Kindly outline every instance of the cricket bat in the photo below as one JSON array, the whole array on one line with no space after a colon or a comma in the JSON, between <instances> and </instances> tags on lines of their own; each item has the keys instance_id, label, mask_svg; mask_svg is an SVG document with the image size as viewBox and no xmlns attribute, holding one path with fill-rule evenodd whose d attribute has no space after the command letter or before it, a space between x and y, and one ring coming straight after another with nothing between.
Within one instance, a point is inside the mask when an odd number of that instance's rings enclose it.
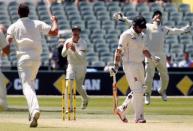
<instances>
[{"instance_id":1,"label":"cricket bat","mask_svg":"<svg viewBox=\"0 0 193 131\"><path fill-rule=\"evenodd\" d=\"M113 113L115 114L117 106L118 106L118 99L117 90L117 86L116 75L113 75L113 82L112 87L113 101Z\"/></svg>"}]
</instances>

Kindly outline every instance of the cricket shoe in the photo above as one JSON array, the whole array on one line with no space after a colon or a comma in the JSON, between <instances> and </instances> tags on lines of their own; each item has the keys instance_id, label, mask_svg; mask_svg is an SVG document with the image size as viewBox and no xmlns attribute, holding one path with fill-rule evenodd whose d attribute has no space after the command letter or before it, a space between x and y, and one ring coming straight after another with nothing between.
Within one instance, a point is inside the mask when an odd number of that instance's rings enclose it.
<instances>
[{"instance_id":1,"label":"cricket shoe","mask_svg":"<svg viewBox=\"0 0 193 131\"><path fill-rule=\"evenodd\" d=\"M40 116L40 112L36 112L32 118L31 119L30 123L30 127L37 127L38 125L38 120Z\"/></svg>"},{"instance_id":2,"label":"cricket shoe","mask_svg":"<svg viewBox=\"0 0 193 131\"><path fill-rule=\"evenodd\" d=\"M88 99L84 100L83 100L82 106L81 109L83 110L87 108L88 104Z\"/></svg>"},{"instance_id":3,"label":"cricket shoe","mask_svg":"<svg viewBox=\"0 0 193 131\"><path fill-rule=\"evenodd\" d=\"M160 93L161 96L163 101L167 101L167 98L166 91L162 91L164 92Z\"/></svg>"},{"instance_id":4,"label":"cricket shoe","mask_svg":"<svg viewBox=\"0 0 193 131\"><path fill-rule=\"evenodd\" d=\"M147 105L151 104L150 103L150 96L147 92L145 95L145 98L144 103Z\"/></svg>"},{"instance_id":5,"label":"cricket shoe","mask_svg":"<svg viewBox=\"0 0 193 131\"><path fill-rule=\"evenodd\" d=\"M128 123L128 121L125 115L125 113L118 108L115 110L115 112L124 123Z\"/></svg>"},{"instance_id":6,"label":"cricket shoe","mask_svg":"<svg viewBox=\"0 0 193 131\"><path fill-rule=\"evenodd\" d=\"M136 123L146 123L146 120L144 119L139 119L134 122Z\"/></svg>"}]
</instances>

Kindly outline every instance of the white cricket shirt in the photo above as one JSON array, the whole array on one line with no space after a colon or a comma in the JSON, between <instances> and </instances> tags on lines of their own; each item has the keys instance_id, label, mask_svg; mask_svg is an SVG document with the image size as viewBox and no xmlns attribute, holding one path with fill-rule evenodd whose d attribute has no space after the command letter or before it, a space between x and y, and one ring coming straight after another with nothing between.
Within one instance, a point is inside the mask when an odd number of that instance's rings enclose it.
<instances>
[{"instance_id":1,"label":"white cricket shirt","mask_svg":"<svg viewBox=\"0 0 193 131\"><path fill-rule=\"evenodd\" d=\"M141 63L144 59L143 51L145 48L145 44L146 38L144 34L145 33L137 34L133 29L133 27L131 27L131 28L122 33L120 37L119 42L118 48L122 50L123 54L122 59L124 64L125 63L133 62L136 63Z\"/></svg>"},{"instance_id":2,"label":"white cricket shirt","mask_svg":"<svg viewBox=\"0 0 193 131\"><path fill-rule=\"evenodd\" d=\"M72 38L70 38L66 40L64 45L63 48L62 52L62 56L66 56L67 54L67 59L69 64L73 66L86 65L87 65L87 61L86 56L87 46L86 41L80 38L78 42L79 43L72 43L76 46L75 47L76 52L74 52L70 49L66 50L66 44L70 42L72 42Z\"/></svg>"},{"instance_id":3,"label":"white cricket shirt","mask_svg":"<svg viewBox=\"0 0 193 131\"><path fill-rule=\"evenodd\" d=\"M8 28L7 33L9 35L16 41L16 53L18 61L19 62L20 62L27 59L39 60L41 59L40 56L42 52L41 36L41 32L42 33L47 35L51 28L52 27L43 22L38 20L30 20L29 18L25 17L26 18L21 18L19 19L13 24Z\"/></svg>"},{"instance_id":4,"label":"white cricket shirt","mask_svg":"<svg viewBox=\"0 0 193 131\"><path fill-rule=\"evenodd\" d=\"M177 35L182 33L185 32L188 27L188 26L181 28L170 28L166 26L158 25L155 22L151 24L150 23L146 24L147 28L146 32L147 32L148 37L147 42L147 47L149 50L153 55L157 55L159 56L165 54L164 45L165 36L168 34L171 34L175 35L175 34Z\"/></svg>"}]
</instances>

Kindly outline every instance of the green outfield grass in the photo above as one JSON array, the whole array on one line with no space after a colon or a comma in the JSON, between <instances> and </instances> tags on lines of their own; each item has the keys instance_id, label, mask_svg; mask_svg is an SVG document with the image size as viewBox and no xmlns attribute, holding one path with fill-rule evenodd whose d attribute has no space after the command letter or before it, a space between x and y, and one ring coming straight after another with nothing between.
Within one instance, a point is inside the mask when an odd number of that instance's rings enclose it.
<instances>
[{"instance_id":1,"label":"green outfield grass","mask_svg":"<svg viewBox=\"0 0 193 131\"><path fill-rule=\"evenodd\" d=\"M107 131L114 130L112 131L127 130L142 130L146 127L149 131L156 129L156 131L163 130L184 130L193 130L193 97L177 97L169 98L168 102L165 102L160 99L160 97L153 97L150 105L145 105L145 116L148 123L140 125L140 126L133 123L133 117L131 108L128 113L129 124L123 124L117 117L117 116L112 114L112 98L110 97L99 96L95 97L90 96L88 109L82 111L80 108L81 101L79 96L77 102L77 121L61 121L61 97L57 96L39 96L39 102L41 109L41 117L38 128L34 129L30 129L28 126L28 114L26 102L25 98L22 96L8 96L9 110L0 113L0 131L23 131L28 130L43 131L49 131L53 130L58 131L62 130L69 131L103 131ZM124 97L119 97L119 104L124 100Z\"/></svg>"}]
</instances>

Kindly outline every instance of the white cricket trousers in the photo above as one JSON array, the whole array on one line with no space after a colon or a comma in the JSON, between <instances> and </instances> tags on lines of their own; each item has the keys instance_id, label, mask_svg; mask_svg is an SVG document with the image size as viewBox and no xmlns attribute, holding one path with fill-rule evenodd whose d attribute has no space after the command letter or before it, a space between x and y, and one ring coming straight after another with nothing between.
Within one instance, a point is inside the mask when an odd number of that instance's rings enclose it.
<instances>
[{"instance_id":1,"label":"white cricket trousers","mask_svg":"<svg viewBox=\"0 0 193 131\"><path fill-rule=\"evenodd\" d=\"M39 106L37 97L35 91L35 79L39 69L40 65L40 61L26 60L25 61L18 63L18 70L19 76L21 80L23 89L23 93L25 96L27 101L28 107L29 112L31 117L33 117L36 112L39 111Z\"/></svg>"},{"instance_id":2,"label":"white cricket trousers","mask_svg":"<svg viewBox=\"0 0 193 131\"><path fill-rule=\"evenodd\" d=\"M84 88L83 83L85 78L86 72L86 65L76 65L74 66L73 64L73 66L69 64L68 65L66 73L66 79L72 80L76 80L76 87L77 91L82 97L84 101L87 101L88 99L86 91Z\"/></svg>"},{"instance_id":3,"label":"white cricket trousers","mask_svg":"<svg viewBox=\"0 0 193 131\"><path fill-rule=\"evenodd\" d=\"M0 70L0 108L3 108L1 109L6 110L8 108L7 105L7 99L6 94L7 96L7 91L5 83L3 83L4 76Z\"/></svg>"},{"instance_id":4,"label":"white cricket trousers","mask_svg":"<svg viewBox=\"0 0 193 131\"><path fill-rule=\"evenodd\" d=\"M144 91L143 87L144 81L144 68L142 63L124 63L123 65L123 69L125 73L127 80L130 86L131 91L133 92L133 96L131 102L134 110L135 116L135 120L144 119L144 95L143 97ZM124 103L123 104L124 106ZM127 109L127 106L126 107Z\"/></svg>"},{"instance_id":5,"label":"white cricket trousers","mask_svg":"<svg viewBox=\"0 0 193 131\"><path fill-rule=\"evenodd\" d=\"M168 72L166 65L166 56L164 55L160 55L161 60L160 61L158 65L156 66L150 59L146 59L149 61L146 62L145 69L146 74L145 75L145 88L146 86L145 93L146 93L150 95L151 95L152 91L153 80L155 72L155 69L156 67L159 72L161 83L161 85L159 89L158 90L159 93L163 93L163 91L166 91L168 86L169 81L169 77Z\"/></svg>"}]
</instances>

